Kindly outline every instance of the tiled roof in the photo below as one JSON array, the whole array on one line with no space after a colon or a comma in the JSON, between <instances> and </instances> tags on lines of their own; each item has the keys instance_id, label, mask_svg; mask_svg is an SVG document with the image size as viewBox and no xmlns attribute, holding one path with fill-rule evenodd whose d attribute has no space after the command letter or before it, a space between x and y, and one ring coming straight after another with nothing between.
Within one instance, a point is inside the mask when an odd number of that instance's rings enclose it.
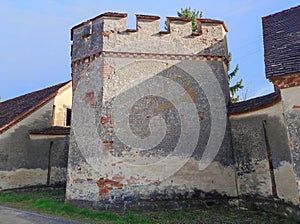
<instances>
[{"instance_id":1,"label":"tiled roof","mask_svg":"<svg viewBox=\"0 0 300 224\"><path fill-rule=\"evenodd\" d=\"M12 126L26 117L54 98L58 90L71 81L61 83L57 85L53 86L37 91L26 94L6 101L0 103L0 134L7 130Z\"/></svg>"},{"instance_id":2,"label":"tiled roof","mask_svg":"<svg viewBox=\"0 0 300 224\"><path fill-rule=\"evenodd\" d=\"M266 77L269 78L277 76L299 73L300 71L300 5L281 12L267 16L262 18L263 26L264 48Z\"/></svg>"},{"instance_id":3,"label":"tiled roof","mask_svg":"<svg viewBox=\"0 0 300 224\"><path fill-rule=\"evenodd\" d=\"M279 90L270 94L252 99L236 103L231 104L229 107L230 116L231 115L240 114L249 112L268 107L280 101L281 99L281 95Z\"/></svg>"},{"instance_id":4,"label":"tiled roof","mask_svg":"<svg viewBox=\"0 0 300 224\"><path fill-rule=\"evenodd\" d=\"M50 126L52 127L48 127L41 129L37 129L29 131L29 134L38 135L69 135L70 133L70 127L54 126Z\"/></svg>"}]
</instances>

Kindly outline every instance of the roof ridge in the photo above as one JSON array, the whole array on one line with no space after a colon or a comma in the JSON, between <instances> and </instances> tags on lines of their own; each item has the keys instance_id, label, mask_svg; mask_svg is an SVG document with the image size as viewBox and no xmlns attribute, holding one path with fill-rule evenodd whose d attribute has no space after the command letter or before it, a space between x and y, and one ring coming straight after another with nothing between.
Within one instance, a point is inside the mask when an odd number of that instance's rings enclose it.
<instances>
[{"instance_id":1,"label":"roof ridge","mask_svg":"<svg viewBox=\"0 0 300 224\"><path fill-rule=\"evenodd\" d=\"M232 103L229 105L229 109L230 115L233 115L245 113L268 107L272 105L273 105L281 100L281 94L280 90L277 90L277 91L261 96L247 100L235 103Z\"/></svg>"},{"instance_id":2,"label":"roof ridge","mask_svg":"<svg viewBox=\"0 0 300 224\"><path fill-rule=\"evenodd\" d=\"M296 10L298 8L300 8L300 5L298 5L284 10L282 11L267 15L268 16L264 16L261 18L271 17L281 13L285 13L289 11Z\"/></svg>"},{"instance_id":3,"label":"roof ridge","mask_svg":"<svg viewBox=\"0 0 300 224\"><path fill-rule=\"evenodd\" d=\"M44 91L44 90L59 86L61 86L59 85L63 86L72 81L73 80L69 80L69 81L64 82L50 86L42 89L36 90L32 92L27 93L17 96L13 98L11 98L7 100L0 102L1 103L5 103L15 99L23 97L29 95L42 91Z\"/></svg>"}]
</instances>

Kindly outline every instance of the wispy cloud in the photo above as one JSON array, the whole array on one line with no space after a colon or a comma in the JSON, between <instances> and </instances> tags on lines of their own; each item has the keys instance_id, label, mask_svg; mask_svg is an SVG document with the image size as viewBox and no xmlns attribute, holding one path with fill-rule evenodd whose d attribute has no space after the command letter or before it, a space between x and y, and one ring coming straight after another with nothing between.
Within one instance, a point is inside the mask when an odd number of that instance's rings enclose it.
<instances>
[{"instance_id":1,"label":"wispy cloud","mask_svg":"<svg viewBox=\"0 0 300 224\"><path fill-rule=\"evenodd\" d=\"M232 19L236 20L238 18L242 17L252 11L258 7L257 1L253 0L248 0L238 1L226 0L223 5L222 3L221 6L220 11L218 10L223 15L223 19L225 20Z\"/></svg>"},{"instance_id":2,"label":"wispy cloud","mask_svg":"<svg viewBox=\"0 0 300 224\"><path fill-rule=\"evenodd\" d=\"M246 98L249 99L258 97L274 92L274 88L272 84L267 84L269 85L266 85L260 88L254 93L248 97Z\"/></svg>"}]
</instances>

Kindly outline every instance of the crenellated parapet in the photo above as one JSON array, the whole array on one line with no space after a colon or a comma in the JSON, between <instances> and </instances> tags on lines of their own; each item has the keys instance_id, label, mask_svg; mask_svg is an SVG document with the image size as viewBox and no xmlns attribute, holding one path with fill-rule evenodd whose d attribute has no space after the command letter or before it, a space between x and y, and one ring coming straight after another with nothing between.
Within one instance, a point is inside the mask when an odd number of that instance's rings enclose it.
<instances>
[{"instance_id":1,"label":"crenellated parapet","mask_svg":"<svg viewBox=\"0 0 300 224\"><path fill-rule=\"evenodd\" d=\"M127 29L127 14L121 13L114 13L108 12L80 24L72 28L71 33L71 40L73 41L72 50L72 62L104 52L138 54L142 53L147 54L154 54L199 56L227 58L227 52L226 35L227 29L224 22L218 20L204 19L198 19L198 32L192 33L192 24L191 19L172 17L167 17L166 24L168 29L165 31L161 31L160 26L160 17L149 15L136 15L136 29Z\"/></svg>"}]
</instances>

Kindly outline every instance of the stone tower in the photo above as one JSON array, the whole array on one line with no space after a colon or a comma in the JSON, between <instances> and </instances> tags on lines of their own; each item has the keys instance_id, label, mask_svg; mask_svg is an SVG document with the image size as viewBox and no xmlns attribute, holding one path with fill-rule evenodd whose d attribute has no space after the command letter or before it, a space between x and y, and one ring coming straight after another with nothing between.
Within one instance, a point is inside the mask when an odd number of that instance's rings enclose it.
<instances>
[{"instance_id":1,"label":"stone tower","mask_svg":"<svg viewBox=\"0 0 300 224\"><path fill-rule=\"evenodd\" d=\"M222 21L206 19L198 19L198 31L193 33L190 19L167 17L168 31L160 31L160 20L159 16L136 15L136 29L126 29L126 14L114 13L104 13L72 28L71 34L72 46L73 111L67 182L67 201L105 209L110 208L119 209L139 207L167 206L176 207L183 203L193 203L202 201L197 199L231 196L237 196L234 163L230 138L227 110L229 99L227 72L227 59L226 26Z\"/></svg>"}]
</instances>

